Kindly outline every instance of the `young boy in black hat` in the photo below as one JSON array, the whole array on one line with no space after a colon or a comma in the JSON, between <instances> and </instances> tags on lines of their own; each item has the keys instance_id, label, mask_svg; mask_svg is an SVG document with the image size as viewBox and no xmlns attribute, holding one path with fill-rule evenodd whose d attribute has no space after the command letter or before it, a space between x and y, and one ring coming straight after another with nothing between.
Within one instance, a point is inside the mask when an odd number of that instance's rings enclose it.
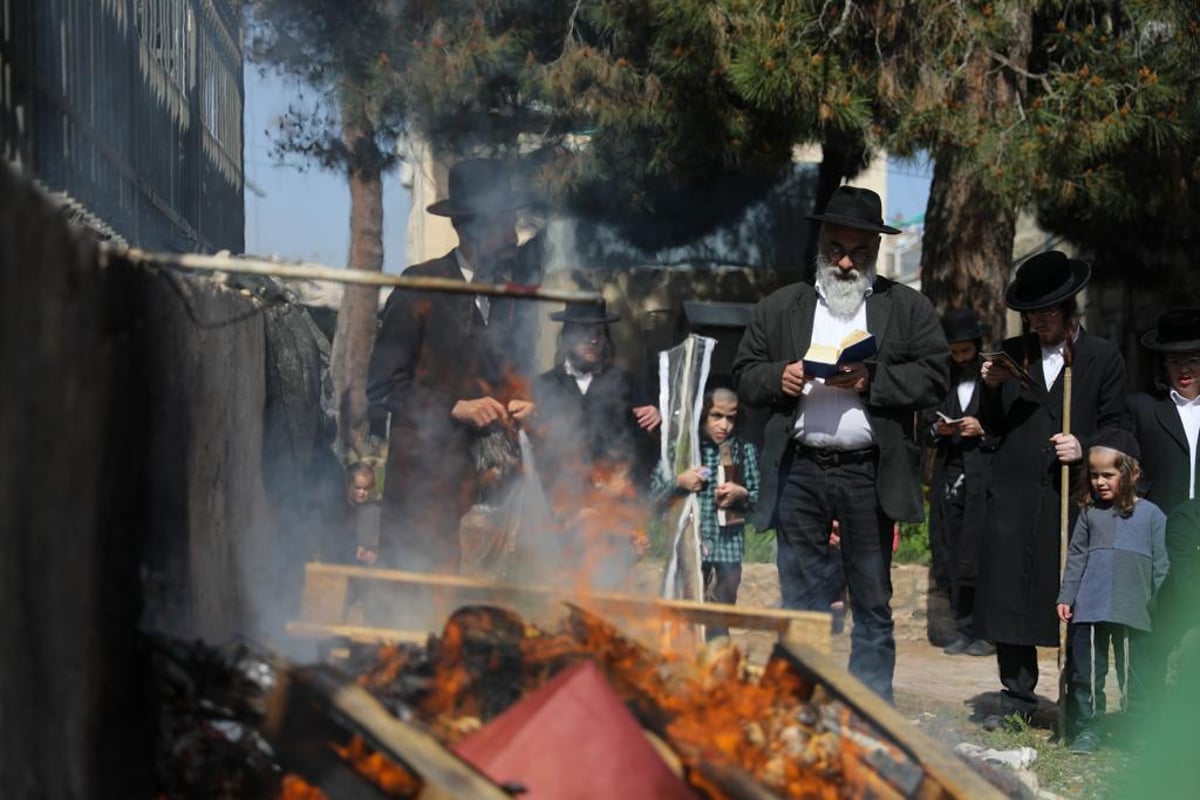
<instances>
[{"instance_id":1,"label":"young boy in black hat","mask_svg":"<svg viewBox=\"0 0 1200 800\"><path fill-rule=\"evenodd\" d=\"M957 635L943 650L950 655L988 656L994 653L994 646L974 636L973 612L980 543L986 523L986 501L991 457L996 445L995 439L985 432L979 418L983 390L980 375L982 340L988 331L970 307L947 310L942 322L950 351L950 392L929 421L927 440L935 449L930 488L930 542L936 580L948 584Z\"/></svg>"},{"instance_id":2,"label":"young boy in black hat","mask_svg":"<svg viewBox=\"0 0 1200 800\"><path fill-rule=\"evenodd\" d=\"M1140 475L1138 443L1130 433L1120 430L1105 430L1095 437L1088 452L1086 489L1079 504L1082 509L1074 529L1056 607L1059 619L1068 623L1068 685L1067 712L1068 730L1074 734L1071 750L1090 754L1100 747L1105 710L1104 688L1110 642L1115 652L1118 680L1124 695L1126 710L1144 701L1146 690L1144 669L1147 636L1151 626L1151 607L1169 567L1165 543L1166 516L1156 505L1137 496L1136 485Z\"/></svg>"},{"instance_id":3,"label":"young boy in black hat","mask_svg":"<svg viewBox=\"0 0 1200 800\"><path fill-rule=\"evenodd\" d=\"M975 635L994 644L1008 712L1030 719L1039 702L1035 692L1038 681L1037 646L1058 646L1059 622L1054 612L1058 589L1062 506L1065 501L1071 525L1078 513L1078 504L1060 494L1062 464L1082 468L1085 452L1103 430L1127 427L1124 362L1118 349L1109 341L1087 334L1078 322L1075 295L1087 285L1091 267L1058 251L1047 251L1023 261L1005 295L1007 306L1022 313L1022 334L1003 342L1004 357L986 358L980 370L984 384L981 423L1000 442L992 459L987 526L981 548L975 603ZM1071 419L1070 434L1062 431L1067 365L1072 368ZM1003 717L985 720L985 728L998 724Z\"/></svg>"}]
</instances>

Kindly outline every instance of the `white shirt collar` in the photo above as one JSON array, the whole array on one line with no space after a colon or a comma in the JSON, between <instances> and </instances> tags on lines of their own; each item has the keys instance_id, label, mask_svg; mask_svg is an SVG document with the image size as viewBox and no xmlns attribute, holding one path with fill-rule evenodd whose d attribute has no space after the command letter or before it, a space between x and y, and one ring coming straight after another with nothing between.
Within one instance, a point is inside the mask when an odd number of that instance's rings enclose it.
<instances>
[{"instance_id":1,"label":"white shirt collar","mask_svg":"<svg viewBox=\"0 0 1200 800\"><path fill-rule=\"evenodd\" d=\"M459 268L463 275L466 282L471 282L474 275L474 270L466 259L462 253L460 248L455 248L453 251Z\"/></svg>"},{"instance_id":2,"label":"white shirt collar","mask_svg":"<svg viewBox=\"0 0 1200 800\"><path fill-rule=\"evenodd\" d=\"M1169 395L1177 407L1193 407L1200 406L1200 395L1196 399L1190 400L1186 399L1175 390L1171 388Z\"/></svg>"}]
</instances>

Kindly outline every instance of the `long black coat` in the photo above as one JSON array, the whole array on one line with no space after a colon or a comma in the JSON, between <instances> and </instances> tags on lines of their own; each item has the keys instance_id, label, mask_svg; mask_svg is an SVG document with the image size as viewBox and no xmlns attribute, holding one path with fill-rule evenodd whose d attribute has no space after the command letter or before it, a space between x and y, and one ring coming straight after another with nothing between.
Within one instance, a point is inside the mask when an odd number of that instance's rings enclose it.
<instances>
[{"instance_id":1,"label":"long black coat","mask_svg":"<svg viewBox=\"0 0 1200 800\"><path fill-rule=\"evenodd\" d=\"M552 499L566 500L575 490L586 490L592 476L592 468L600 461L638 467L639 443L648 436L637 425L632 408L643 404L632 376L621 368L610 366L594 375L586 395L580 391L576 382L561 364L535 378L532 389L537 410L534 441L539 473Z\"/></svg>"},{"instance_id":2,"label":"long black coat","mask_svg":"<svg viewBox=\"0 0 1200 800\"><path fill-rule=\"evenodd\" d=\"M964 478L963 517L960 530L947 530L947 523L940 503L930 502L930 539L945 544L948 559L946 565L955 586L974 586L977 577L980 548L987 521L987 492L991 477L991 460L997 445L997 439L986 431L982 437L938 436L931 430L937 419L936 413L925 415L927 441L934 449L931 483L934 498L939 497L947 477L947 465L952 461L959 461ZM953 419L965 416L980 418L983 392L983 381L977 377L972 398L965 409L961 408L952 367L951 387L938 410Z\"/></svg>"},{"instance_id":3,"label":"long black coat","mask_svg":"<svg viewBox=\"0 0 1200 800\"><path fill-rule=\"evenodd\" d=\"M387 299L368 368L367 395L374 418L391 413L391 432L384 492L384 528L381 548L386 552L400 534L416 539L415 547L388 560L417 566L430 550L436 563L456 560L458 521L474 499L475 487L471 445L478 432L452 418L451 411L457 401L491 395L505 403L508 398L508 377L513 373L505 355L514 346L510 339L516 312L512 301L492 299L486 326L472 295L413 291L396 288ZM463 280L453 251L442 257L407 268L405 275Z\"/></svg>"},{"instance_id":4,"label":"long black coat","mask_svg":"<svg viewBox=\"0 0 1200 800\"><path fill-rule=\"evenodd\" d=\"M984 391L981 423L1000 442L993 459L988 501L989 522L981 550L975 609L976 634L983 640L1010 644L1049 646L1058 644L1058 622L1055 607L1059 586L1060 533L1060 469L1050 437L1061 432L1065 369L1048 392L1044 387L1040 345L1032 334L1027 342L1030 355L1029 371L1035 384L1025 388L1014 380ZM1085 453L1101 429L1129 427L1125 407L1125 366L1114 344L1081 331L1076 343L1071 410L1071 431L1079 440ZM1071 477L1070 524L1072 528L1078 514L1079 468L1073 468ZM1020 336L1004 341L1003 348L1020 364L1024 357Z\"/></svg>"},{"instance_id":5,"label":"long black coat","mask_svg":"<svg viewBox=\"0 0 1200 800\"><path fill-rule=\"evenodd\" d=\"M1144 496L1169 514L1180 504L1189 499L1189 482L1191 478L1190 450L1185 432L1174 402L1167 396L1157 398L1139 392L1130 396L1128 403L1133 432L1140 446Z\"/></svg>"},{"instance_id":6,"label":"long black coat","mask_svg":"<svg viewBox=\"0 0 1200 800\"><path fill-rule=\"evenodd\" d=\"M879 345L877 356L865 362L870 378L864 403L879 452L877 496L882 510L893 520L916 521L923 519L919 466L919 448L914 439L914 413L939 404L947 390L947 344L935 310L923 294L879 276L866 303L867 328ZM810 346L817 298L814 286L798 282L775 292L755 305L751 321L741 341L733 369L742 402L770 408L760 460L762 480L757 526L774 527L779 489L779 468L791 437L798 401L782 394L781 377L785 365L800 359Z\"/></svg>"}]
</instances>

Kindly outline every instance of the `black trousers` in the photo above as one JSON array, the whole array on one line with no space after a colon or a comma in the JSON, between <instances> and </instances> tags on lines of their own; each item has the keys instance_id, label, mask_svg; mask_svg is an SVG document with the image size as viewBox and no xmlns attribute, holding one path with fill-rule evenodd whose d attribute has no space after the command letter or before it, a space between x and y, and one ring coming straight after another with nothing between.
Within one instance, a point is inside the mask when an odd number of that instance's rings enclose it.
<instances>
[{"instance_id":1,"label":"black trousers","mask_svg":"<svg viewBox=\"0 0 1200 800\"><path fill-rule=\"evenodd\" d=\"M1004 686L1004 697L1010 709L1027 718L1037 709L1038 699L1034 692L1037 688L1038 678L1037 647L1030 644L1006 644L1002 642L996 642L996 662L1000 668L1000 681Z\"/></svg>"},{"instance_id":2,"label":"black trousers","mask_svg":"<svg viewBox=\"0 0 1200 800\"><path fill-rule=\"evenodd\" d=\"M939 524L931 527L931 548L935 580L949 584L951 606L958 635L969 640L975 640L973 621L975 590L973 579L969 581L964 579L958 566L960 559L961 540L965 522L966 490L965 480L960 480L962 473L961 464L948 464L941 487L936 487L934 500L938 505ZM939 576L939 558L942 572Z\"/></svg>"},{"instance_id":3,"label":"black trousers","mask_svg":"<svg viewBox=\"0 0 1200 800\"><path fill-rule=\"evenodd\" d=\"M843 573L853 620L849 671L891 703L893 699L893 677L895 662L894 626L890 606L892 591L890 575L893 523L879 508L876 490L876 464L874 460L836 466L822 466L792 447L781 466L777 560L784 608L827 611L837 589L835 582ZM839 520L841 544L837 550L829 546L829 534L833 519Z\"/></svg>"},{"instance_id":4,"label":"black trousers","mask_svg":"<svg viewBox=\"0 0 1200 800\"><path fill-rule=\"evenodd\" d=\"M1106 711L1105 685L1109 666L1109 648L1114 651L1117 675L1127 712L1136 714L1144 708L1147 691L1147 661L1149 634L1126 626L1112 623L1078 623L1068 627L1067 696L1067 722L1074 733L1097 728L1103 723Z\"/></svg>"},{"instance_id":5,"label":"black trousers","mask_svg":"<svg viewBox=\"0 0 1200 800\"><path fill-rule=\"evenodd\" d=\"M704 561L702 565L702 574L706 601L735 605L742 575L742 563L735 563ZM705 633L706 640L729 635L728 628L721 626L706 626Z\"/></svg>"}]
</instances>

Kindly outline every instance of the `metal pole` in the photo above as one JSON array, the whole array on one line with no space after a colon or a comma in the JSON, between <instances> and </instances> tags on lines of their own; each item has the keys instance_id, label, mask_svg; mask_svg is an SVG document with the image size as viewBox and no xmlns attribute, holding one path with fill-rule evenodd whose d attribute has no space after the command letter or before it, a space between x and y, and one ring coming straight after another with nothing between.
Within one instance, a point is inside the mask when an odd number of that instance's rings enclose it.
<instances>
[{"instance_id":1,"label":"metal pole","mask_svg":"<svg viewBox=\"0 0 1200 800\"><path fill-rule=\"evenodd\" d=\"M331 267L321 264L301 262L277 262L259 258L216 254L146 252L140 249L101 244L101 264L105 265L109 259L122 259L134 264L201 272L220 272L288 279L320 281L346 284L395 287L410 290L520 298L534 300L598 304L604 299L598 292L553 289L512 283L487 284L440 278L405 276L372 271Z\"/></svg>"}]
</instances>

